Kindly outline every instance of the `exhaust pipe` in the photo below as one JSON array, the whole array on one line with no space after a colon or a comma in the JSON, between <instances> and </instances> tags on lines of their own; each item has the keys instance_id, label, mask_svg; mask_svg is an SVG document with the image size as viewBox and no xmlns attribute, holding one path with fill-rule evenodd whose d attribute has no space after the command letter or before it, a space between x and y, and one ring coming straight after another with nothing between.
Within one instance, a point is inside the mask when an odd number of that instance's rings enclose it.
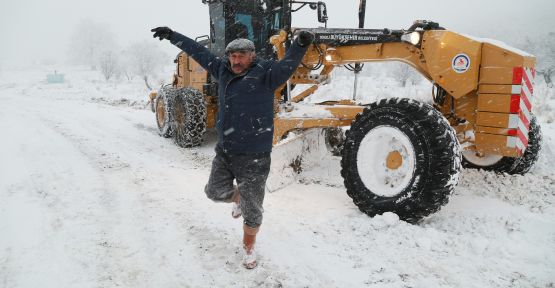
<instances>
[{"instance_id":1,"label":"exhaust pipe","mask_svg":"<svg viewBox=\"0 0 555 288\"><path fill-rule=\"evenodd\" d=\"M366 0L360 0L359 7L359 28L364 28L365 20L366 4Z\"/></svg>"},{"instance_id":2,"label":"exhaust pipe","mask_svg":"<svg viewBox=\"0 0 555 288\"><path fill-rule=\"evenodd\" d=\"M364 28L365 20L366 4L366 0L360 0L359 5L359 14L358 12L359 20L359 27L360 29ZM357 97L358 84L358 80L359 74L362 70L363 66L359 63L355 63L354 71L355 75L354 89L353 92L353 101L356 101Z\"/></svg>"}]
</instances>

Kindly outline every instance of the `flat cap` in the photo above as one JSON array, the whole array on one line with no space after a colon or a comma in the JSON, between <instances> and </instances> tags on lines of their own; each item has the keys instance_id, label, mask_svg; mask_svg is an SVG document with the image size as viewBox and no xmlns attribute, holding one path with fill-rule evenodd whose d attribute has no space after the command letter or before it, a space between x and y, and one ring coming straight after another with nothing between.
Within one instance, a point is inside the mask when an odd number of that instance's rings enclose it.
<instances>
[{"instance_id":1,"label":"flat cap","mask_svg":"<svg viewBox=\"0 0 555 288\"><path fill-rule=\"evenodd\" d=\"M253 42L251 40L243 38L239 38L232 41L228 44L225 50L226 54L229 54L234 52L243 51L255 51L255 46Z\"/></svg>"}]
</instances>

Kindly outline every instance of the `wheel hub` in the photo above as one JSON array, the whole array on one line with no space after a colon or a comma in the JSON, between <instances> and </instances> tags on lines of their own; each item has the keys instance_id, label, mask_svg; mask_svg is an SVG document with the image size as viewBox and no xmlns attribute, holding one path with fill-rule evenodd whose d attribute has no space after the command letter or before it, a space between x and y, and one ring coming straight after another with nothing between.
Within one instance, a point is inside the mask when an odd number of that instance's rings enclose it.
<instances>
[{"instance_id":1,"label":"wheel hub","mask_svg":"<svg viewBox=\"0 0 555 288\"><path fill-rule=\"evenodd\" d=\"M386 164L387 168L393 170L397 169L402 166L403 162L403 159L401 153L398 151L391 151L388 155L386 160Z\"/></svg>"},{"instance_id":2,"label":"wheel hub","mask_svg":"<svg viewBox=\"0 0 555 288\"><path fill-rule=\"evenodd\" d=\"M177 101L176 102L174 105L174 112L173 114L174 120L177 124L178 126L182 126L184 122L184 107L182 106L183 104Z\"/></svg>"},{"instance_id":3,"label":"wheel hub","mask_svg":"<svg viewBox=\"0 0 555 288\"><path fill-rule=\"evenodd\" d=\"M411 141L406 134L397 128L392 126L383 125L376 127L368 132L361 142L357 154L357 166L359 175L366 188L376 195L387 197L394 197L403 192L410 184L413 178L416 164L416 154Z\"/></svg>"},{"instance_id":4,"label":"wheel hub","mask_svg":"<svg viewBox=\"0 0 555 288\"><path fill-rule=\"evenodd\" d=\"M164 102L163 104L162 101L158 101L156 109L157 115L158 126L161 127L163 126L166 119L166 114Z\"/></svg>"}]
</instances>

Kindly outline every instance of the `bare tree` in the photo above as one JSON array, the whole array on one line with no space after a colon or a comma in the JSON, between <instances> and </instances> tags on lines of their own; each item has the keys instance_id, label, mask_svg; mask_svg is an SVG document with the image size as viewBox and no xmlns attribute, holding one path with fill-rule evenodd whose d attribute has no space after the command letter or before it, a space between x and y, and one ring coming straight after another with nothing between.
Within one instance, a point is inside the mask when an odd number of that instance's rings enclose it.
<instances>
[{"instance_id":1,"label":"bare tree","mask_svg":"<svg viewBox=\"0 0 555 288\"><path fill-rule=\"evenodd\" d=\"M410 79L413 84L415 82L411 80L416 78L416 73L414 69L409 65L405 63L401 62L397 62L399 63L392 63L391 69L390 72L392 76L401 86L402 87L406 87L406 85L409 81Z\"/></svg>"},{"instance_id":2,"label":"bare tree","mask_svg":"<svg viewBox=\"0 0 555 288\"><path fill-rule=\"evenodd\" d=\"M117 46L114 35L111 31L108 25L97 23L88 19L86 20L82 20L75 28L70 39L69 53L71 62L75 64L81 64L88 65L95 71L101 56L104 51L115 51Z\"/></svg>"},{"instance_id":3,"label":"bare tree","mask_svg":"<svg viewBox=\"0 0 555 288\"><path fill-rule=\"evenodd\" d=\"M118 59L116 55L117 54L112 51L103 51L99 57L99 64L100 70L103 75L107 81L118 73L119 67Z\"/></svg>"},{"instance_id":4,"label":"bare tree","mask_svg":"<svg viewBox=\"0 0 555 288\"><path fill-rule=\"evenodd\" d=\"M552 75L555 73L555 32L551 32L546 35L540 43L540 49L538 49L538 53L537 73L543 76L546 83L549 87L553 87Z\"/></svg>"},{"instance_id":5,"label":"bare tree","mask_svg":"<svg viewBox=\"0 0 555 288\"><path fill-rule=\"evenodd\" d=\"M168 56L154 43L144 41L132 44L125 52L127 59L125 62L129 66L123 69L129 69L133 74L142 78L145 82L147 88L151 89L151 85L149 83L149 76L156 75L168 61Z\"/></svg>"},{"instance_id":6,"label":"bare tree","mask_svg":"<svg viewBox=\"0 0 555 288\"><path fill-rule=\"evenodd\" d=\"M537 37L531 38L528 36L523 38L523 39L519 46L524 50L531 53L535 55L537 60L536 67L537 74L542 76L548 86L549 87L553 87L553 82L552 77L555 72L555 32L548 32L550 33L542 34Z\"/></svg>"},{"instance_id":7,"label":"bare tree","mask_svg":"<svg viewBox=\"0 0 555 288\"><path fill-rule=\"evenodd\" d=\"M120 75L122 75L129 81L131 81L134 77L133 67L132 58L129 54L129 49L121 51L120 52L120 64L119 71Z\"/></svg>"}]
</instances>

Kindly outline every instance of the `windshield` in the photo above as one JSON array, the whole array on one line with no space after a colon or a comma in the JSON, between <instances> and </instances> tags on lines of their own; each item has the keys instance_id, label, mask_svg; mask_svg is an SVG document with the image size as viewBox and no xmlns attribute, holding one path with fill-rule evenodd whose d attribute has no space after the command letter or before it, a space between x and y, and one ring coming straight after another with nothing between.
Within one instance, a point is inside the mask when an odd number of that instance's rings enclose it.
<instances>
[{"instance_id":1,"label":"windshield","mask_svg":"<svg viewBox=\"0 0 555 288\"><path fill-rule=\"evenodd\" d=\"M269 43L269 38L281 28L281 6L273 6L260 2L255 5L253 2L249 3L246 1L239 5L235 5L235 11L233 11L234 28L231 37L247 38L254 42L257 50L257 54L265 58L268 58L272 56L273 52Z\"/></svg>"},{"instance_id":2,"label":"windshield","mask_svg":"<svg viewBox=\"0 0 555 288\"><path fill-rule=\"evenodd\" d=\"M240 23L244 27L245 31L242 32L246 37L247 38L254 42L255 42L255 35L254 31L253 26L252 16L247 14L237 13L235 19L235 23Z\"/></svg>"},{"instance_id":3,"label":"windshield","mask_svg":"<svg viewBox=\"0 0 555 288\"><path fill-rule=\"evenodd\" d=\"M283 28L283 10L280 3L283 1L276 1L244 0L246 1L222 2L217 2L210 5L210 34L212 42L211 50L218 55L223 55L227 44L237 38L246 38L254 42L258 55L264 58L273 58L273 50L269 42L269 38Z\"/></svg>"}]
</instances>

